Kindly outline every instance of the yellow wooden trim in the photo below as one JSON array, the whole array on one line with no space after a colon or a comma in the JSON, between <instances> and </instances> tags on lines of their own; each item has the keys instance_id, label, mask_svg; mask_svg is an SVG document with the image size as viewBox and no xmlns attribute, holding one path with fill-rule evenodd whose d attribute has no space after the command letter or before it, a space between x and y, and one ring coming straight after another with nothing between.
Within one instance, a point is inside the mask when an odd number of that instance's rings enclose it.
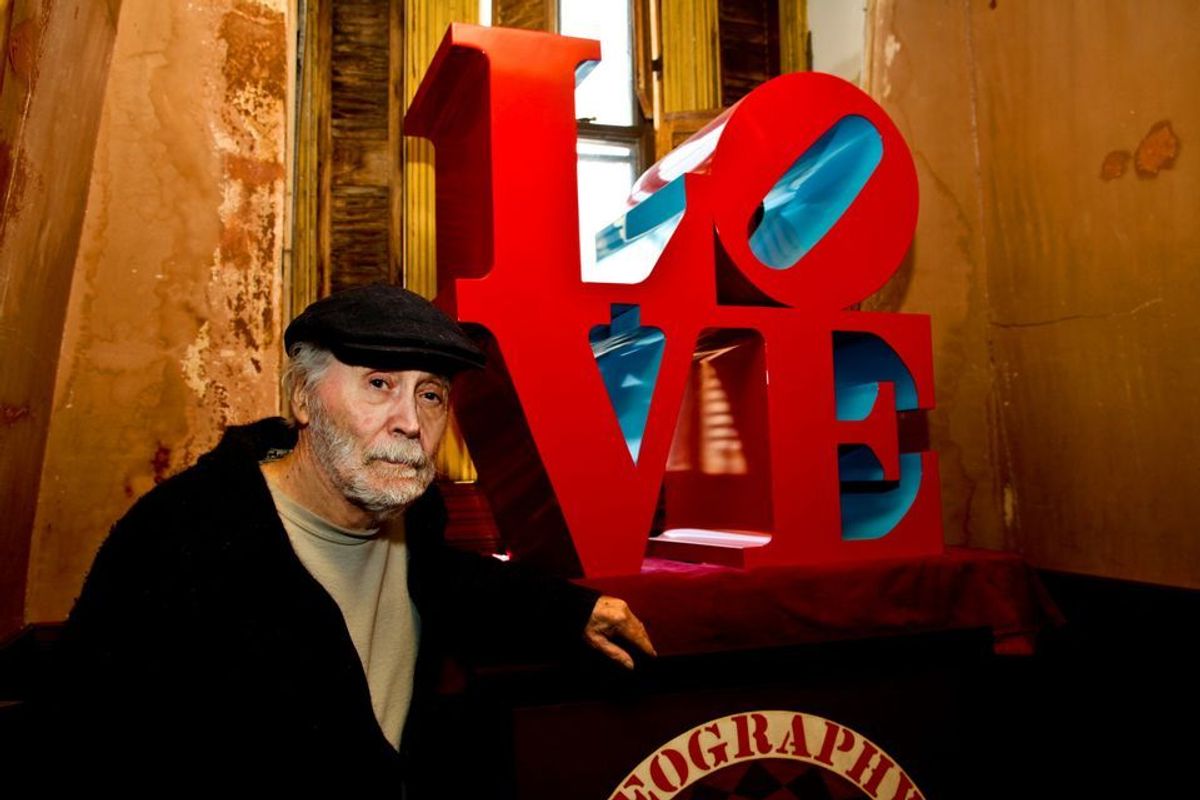
<instances>
[{"instance_id":1,"label":"yellow wooden trim","mask_svg":"<svg viewBox=\"0 0 1200 800\"><path fill-rule=\"evenodd\" d=\"M288 284L288 301L293 315L315 300L328 294L330 289L329 262L329 203L332 145L330 122L332 22L331 0L308 0L305 4L303 56L298 83L300 93L295 131L295 160L293 254Z\"/></svg>"},{"instance_id":2,"label":"yellow wooden trim","mask_svg":"<svg viewBox=\"0 0 1200 800\"><path fill-rule=\"evenodd\" d=\"M721 106L717 0L662 0L660 18L663 58L663 113L719 108Z\"/></svg>"},{"instance_id":3,"label":"yellow wooden trim","mask_svg":"<svg viewBox=\"0 0 1200 800\"><path fill-rule=\"evenodd\" d=\"M402 149L403 231L403 284L411 290L431 299L437 291L434 174L433 149L426 140L405 136ZM392 0L403 3L403 45L404 107L410 103L430 62L448 27L453 22L478 23L478 0ZM456 425L452 425L445 438L439 456L439 472L453 480L475 480L476 472Z\"/></svg>"},{"instance_id":4,"label":"yellow wooden trim","mask_svg":"<svg viewBox=\"0 0 1200 800\"><path fill-rule=\"evenodd\" d=\"M780 44L780 58L781 74L809 70L807 50L807 0L781 0L779 4Z\"/></svg>"}]
</instances>

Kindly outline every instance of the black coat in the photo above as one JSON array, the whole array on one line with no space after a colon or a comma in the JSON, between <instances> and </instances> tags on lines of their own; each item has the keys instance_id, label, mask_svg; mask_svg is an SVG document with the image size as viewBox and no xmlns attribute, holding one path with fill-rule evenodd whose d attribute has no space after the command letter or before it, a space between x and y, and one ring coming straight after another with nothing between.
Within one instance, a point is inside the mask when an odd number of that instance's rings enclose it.
<instances>
[{"instance_id":1,"label":"black coat","mask_svg":"<svg viewBox=\"0 0 1200 800\"><path fill-rule=\"evenodd\" d=\"M257 463L272 449L290 449L297 435L281 417L227 430L219 445L195 465L148 492L116 525L100 549L64 630L62 673L54 683L49 729L56 756L96 777L147 779L158 774L217 780L223 773L286 776L295 781L351 777L366 784L399 783L405 773L443 654L454 642L474 651L530 644L548 652L578 645L597 592L447 546L442 536L446 511L435 488L406 510L405 523L410 559L409 590L421 618L421 643L409 720L399 755L388 743L375 720L364 671L337 604L296 558Z\"/></svg>"}]
</instances>

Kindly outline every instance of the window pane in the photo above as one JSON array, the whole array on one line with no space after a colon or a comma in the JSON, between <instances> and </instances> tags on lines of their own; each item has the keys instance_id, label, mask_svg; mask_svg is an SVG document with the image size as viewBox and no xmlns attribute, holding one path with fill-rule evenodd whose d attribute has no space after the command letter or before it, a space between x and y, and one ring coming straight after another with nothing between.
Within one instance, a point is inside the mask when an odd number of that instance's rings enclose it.
<instances>
[{"instance_id":1,"label":"window pane","mask_svg":"<svg viewBox=\"0 0 1200 800\"><path fill-rule=\"evenodd\" d=\"M601 141L580 139L578 143L578 189L580 220L580 240L582 275L585 281L599 279L595 274L596 256L596 234L624 213L626 209L626 202L636 176L637 152L635 146ZM614 276L606 276L603 280L612 281Z\"/></svg>"},{"instance_id":2,"label":"window pane","mask_svg":"<svg viewBox=\"0 0 1200 800\"><path fill-rule=\"evenodd\" d=\"M629 126L634 124L634 104L632 58L632 24L629 0L559 0L559 29L562 34L600 40L602 60L586 77L576 90L576 117L603 124Z\"/></svg>"}]
</instances>

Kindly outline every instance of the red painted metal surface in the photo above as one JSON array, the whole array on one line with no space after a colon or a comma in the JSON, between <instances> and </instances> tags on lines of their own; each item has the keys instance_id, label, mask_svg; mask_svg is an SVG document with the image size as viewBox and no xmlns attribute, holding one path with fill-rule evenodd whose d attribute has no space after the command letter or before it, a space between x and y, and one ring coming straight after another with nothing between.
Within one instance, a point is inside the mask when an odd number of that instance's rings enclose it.
<instances>
[{"instance_id":1,"label":"red painted metal surface","mask_svg":"<svg viewBox=\"0 0 1200 800\"><path fill-rule=\"evenodd\" d=\"M926 316L857 312L848 308L880 287L897 267L911 240L917 212L916 176L910 153L888 116L860 90L833 77L810 74L785 75L759 87L700 136L701 157L683 177L687 208L648 278L637 284L584 283L580 274L573 97L576 67L599 56L598 42L534 32L453 24L430 65L405 121L405 133L431 139L436 151L439 305L477 334L492 357L486 372L462 376L455 407L499 527L514 555L563 572L599 576L637 573L654 526L687 527L770 533L769 543L738 550L741 566L822 563L937 553L943 548L936 455L921 452L919 487L899 522L875 538L845 539L838 448L867 444L889 480L899 475L894 384L881 380L871 413L859 421L838 419L835 387L834 334L870 333L886 344L907 370L919 409L934 407L929 322ZM749 232L770 187L838 121L852 115L868 121L882 141L882 158L847 209L796 265L783 269L762 264L750 247ZM665 341L637 459L632 457L590 345L589 331L613 319L613 305L639 307L641 325L661 331ZM739 452L733 468L705 468L702 436L688 440L687 429L711 415L696 387L699 372L722 385ZM639 183L634 198L663 189L672 179L660 166ZM718 357L696 356L714 342L731 345Z\"/></svg>"}]
</instances>

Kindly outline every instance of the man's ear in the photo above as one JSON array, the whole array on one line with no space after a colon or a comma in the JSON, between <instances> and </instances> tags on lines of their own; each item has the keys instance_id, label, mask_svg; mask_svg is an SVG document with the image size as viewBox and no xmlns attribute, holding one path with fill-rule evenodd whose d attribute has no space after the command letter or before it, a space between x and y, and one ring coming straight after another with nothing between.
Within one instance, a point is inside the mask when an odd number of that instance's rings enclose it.
<instances>
[{"instance_id":1,"label":"man's ear","mask_svg":"<svg viewBox=\"0 0 1200 800\"><path fill-rule=\"evenodd\" d=\"M299 425L303 426L307 426L311 417L307 393L302 386L297 386L292 389L291 404L292 416Z\"/></svg>"}]
</instances>

